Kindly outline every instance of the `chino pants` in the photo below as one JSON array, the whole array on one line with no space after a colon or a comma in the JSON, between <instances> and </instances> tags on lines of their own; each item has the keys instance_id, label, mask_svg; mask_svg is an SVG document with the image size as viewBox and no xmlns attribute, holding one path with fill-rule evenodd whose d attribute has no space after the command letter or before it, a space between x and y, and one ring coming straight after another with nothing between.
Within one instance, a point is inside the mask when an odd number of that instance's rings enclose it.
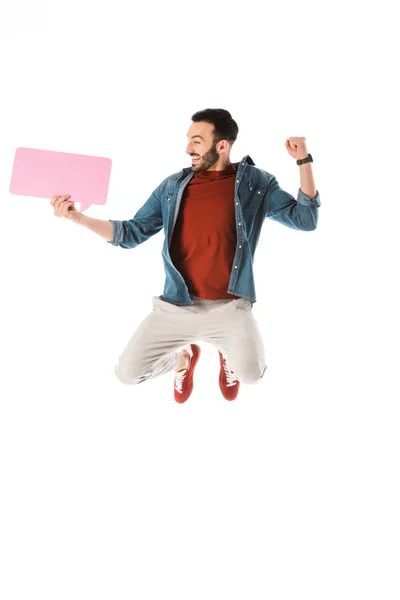
<instances>
[{"instance_id":1,"label":"chino pants","mask_svg":"<svg viewBox=\"0 0 400 600\"><path fill-rule=\"evenodd\" d=\"M227 365L239 381L245 383L257 383L263 376L266 369L264 347L258 325L253 315L251 301L244 298L221 300L204 300L191 295L194 304L190 306L178 306L162 300L157 296L153 296L153 309L139 326L126 346L115 369L115 373L119 381L128 384L137 384L171 371L175 371L178 365L180 351L192 343L205 341L218 349L226 360Z\"/></svg>"}]
</instances>

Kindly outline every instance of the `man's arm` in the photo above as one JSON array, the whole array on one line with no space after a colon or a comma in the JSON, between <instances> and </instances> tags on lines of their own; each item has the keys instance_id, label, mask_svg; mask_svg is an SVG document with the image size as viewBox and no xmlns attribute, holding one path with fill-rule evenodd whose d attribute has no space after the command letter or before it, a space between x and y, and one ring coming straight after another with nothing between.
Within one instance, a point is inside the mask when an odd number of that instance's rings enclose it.
<instances>
[{"instance_id":1,"label":"man's arm","mask_svg":"<svg viewBox=\"0 0 400 600\"><path fill-rule=\"evenodd\" d=\"M308 162L303 164L299 165L300 173L300 188L303 193L309 197L314 199L317 193L313 176L312 166L312 162ZM304 152L299 152L296 159L302 159L307 158L308 154L305 150Z\"/></svg>"},{"instance_id":2,"label":"man's arm","mask_svg":"<svg viewBox=\"0 0 400 600\"><path fill-rule=\"evenodd\" d=\"M113 224L109 221L102 220L93 218L78 212L71 217L74 222L87 228L95 233L99 235L103 238L108 241L112 241L113 237Z\"/></svg>"},{"instance_id":3,"label":"man's arm","mask_svg":"<svg viewBox=\"0 0 400 600\"><path fill-rule=\"evenodd\" d=\"M319 192L315 190L315 197L311 198L299 188L297 196L297 200L290 194L282 189L274 176L272 176L268 185L266 199L267 204L266 217L270 218L294 229L309 231L315 230L318 222L318 209L321 204Z\"/></svg>"},{"instance_id":4,"label":"man's arm","mask_svg":"<svg viewBox=\"0 0 400 600\"><path fill-rule=\"evenodd\" d=\"M133 248L142 243L159 231L163 226L161 203L161 196L165 179L152 193L144 205L140 208L132 219L128 220L105 220L95 219L81 213L76 213L73 218L74 222L85 227L104 238L107 242L113 245L128 249Z\"/></svg>"},{"instance_id":5,"label":"man's arm","mask_svg":"<svg viewBox=\"0 0 400 600\"><path fill-rule=\"evenodd\" d=\"M270 176L267 188L266 201L267 205L266 210L266 216L278 221L287 226L297 229L309 231L316 229L318 218L318 209L321 204L319 194L315 186L312 170L310 162L298 166L300 167L300 186L297 196L297 200L292 196L280 188L275 176ZM290 137L285 141L285 146L290 156L296 160L306 158L308 154L305 137Z\"/></svg>"},{"instance_id":6,"label":"man's arm","mask_svg":"<svg viewBox=\"0 0 400 600\"><path fill-rule=\"evenodd\" d=\"M145 241L162 229L163 225L161 202L161 197L163 192L165 180L153 191L151 195L145 203L137 212L133 218L129 220L106 220L95 219L79 213L73 219L77 224L85 226L105 239L108 243L128 249L133 248Z\"/></svg>"},{"instance_id":7,"label":"man's arm","mask_svg":"<svg viewBox=\"0 0 400 600\"><path fill-rule=\"evenodd\" d=\"M107 242L126 249L133 248L147 240L162 229L163 225L161 201L161 196L165 179L153 192L145 203L130 220L109 220L113 227L113 235L112 240Z\"/></svg>"}]
</instances>

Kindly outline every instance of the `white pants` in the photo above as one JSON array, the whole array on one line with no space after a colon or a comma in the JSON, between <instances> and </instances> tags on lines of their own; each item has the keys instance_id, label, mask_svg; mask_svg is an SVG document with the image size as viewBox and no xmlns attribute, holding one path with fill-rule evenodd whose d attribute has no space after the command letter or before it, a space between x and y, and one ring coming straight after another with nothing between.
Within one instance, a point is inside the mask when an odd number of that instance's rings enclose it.
<instances>
[{"instance_id":1,"label":"white pants","mask_svg":"<svg viewBox=\"0 0 400 600\"><path fill-rule=\"evenodd\" d=\"M258 325L253 315L251 301L244 298L221 300L204 300L191 295L194 304L190 306L180 306L163 301L157 296L153 296L153 309L139 326L125 348L115 369L116 376L122 383L135 384L177 369L180 351L192 343L203 341L215 346L222 354L237 379L244 383L255 383L262 378L266 370L264 347Z\"/></svg>"}]
</instances>

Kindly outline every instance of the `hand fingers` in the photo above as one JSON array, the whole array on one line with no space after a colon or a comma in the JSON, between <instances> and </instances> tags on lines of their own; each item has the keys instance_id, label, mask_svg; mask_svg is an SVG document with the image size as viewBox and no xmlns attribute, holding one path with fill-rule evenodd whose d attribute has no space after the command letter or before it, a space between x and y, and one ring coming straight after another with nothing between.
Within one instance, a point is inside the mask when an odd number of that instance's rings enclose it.
<instances>
[{"instance_id":1,"label":"hand fingers","mask_svg":"<svg viewBox=\"0 0 400 600\"><path fill-rule=\"evenodd\" d=\"M59 214L60 212L60 206L64 200L65 199L61 196L60 196L55 200L54 205L54 210L55 214Z\"/></svg>"},{"instance_id":2,"label":"hand fingers","mask_svg":"<svg viewBox=\"0 0 400 600\"><path fill-rule=\"evenodd\" d=\"M57 201L56 199L55 207L58 209L62 203L66 201L66 200L72 196L68 195L63 195L65 196L60 196Z\"/></svg>"},{"instance_id":3,"label":"hand fingers","mask_svg":"<svg viewBox=\"0 0 400 600\"><path fill-rule=\"evenodd\" d=\"M63 200L71 197L71 195L59 196L61 195L56 195L55 197L54 195L50 203L54 208L58 208L57 207ZM58 205L57 203L58 201Z\"/></svg>"},{"instance_id":4,"label":"hand fingers","mask_svg":"<svg viewBox=\"0 0 400 600\"><path fill-rule=\"evenodd\" d=\"M55 207L55 202L62 196L57 195L55 196L53 196L53 197L50 204L54 207Z\"/></svg>"},{"instance_id":5,"label":"hand fingers","mask_svg":"<svg viewBox=\"0 0 400 600\"><path fill-rule=\"evenodd\" d=\"M55 214L56 212L59 201L59 199L62 197L60 196L56 196L52 198L52 203L54 210Z\"/></svg>"},{"instance_id":6,"label":"hand fingers","mask_svg":"<svg viewBox=\"0 0 400 600\"><path fill-rule=\"evenodd\" d=\"M57 216L65 216L68 212L70 207L74 205L74 202L66 200L66 198L71 198L70 194L65 196L54 196L51 203L54 208L54 214Z\"/></svg>"},{"instance_id":7,"label":"hand fingers","mask_svg":"<svg viewBox=\"0 0 400 600\"><path fill-rule=\"evenodd\" d=\"M54 207L56 213L60 213L62 210L63 205L66 201L67 202L66 198L71 196L62 196L55 200Z\"/></svg>"},{"instance_id":8,"label":"hand fingers","mask_svg":"<svg viewBox=\"0 0 400 600\"><path fill-rule=\"evenodd\" d=\"M75 204L71 201L64 201L61 207L61 215L65 217L66 217L69 211L69 208Z\"/></svg>"}]
</instances>

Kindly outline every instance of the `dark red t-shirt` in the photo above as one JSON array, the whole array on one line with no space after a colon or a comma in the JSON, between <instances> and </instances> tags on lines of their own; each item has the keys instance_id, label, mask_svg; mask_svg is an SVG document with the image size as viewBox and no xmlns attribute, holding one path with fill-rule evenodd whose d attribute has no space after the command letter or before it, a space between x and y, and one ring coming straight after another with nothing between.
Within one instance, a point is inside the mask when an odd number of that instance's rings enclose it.
<instances>
[{"instance_id":1,"label":"dark red t-shirt","mask_svg":"<svg viewBox=\"0 0 400 600\"><path fill-rule=\"evenodd\" d=\"M202 171L196 172L184 190L176 223L174 229L169 250L173 264L182 275L191 294L203 299L234 299L240 297L227 293L237 241L234 199L234 192L236 177L236 170L231 163L226 169L219 171Z\"/></svg>"}]
</instances>

